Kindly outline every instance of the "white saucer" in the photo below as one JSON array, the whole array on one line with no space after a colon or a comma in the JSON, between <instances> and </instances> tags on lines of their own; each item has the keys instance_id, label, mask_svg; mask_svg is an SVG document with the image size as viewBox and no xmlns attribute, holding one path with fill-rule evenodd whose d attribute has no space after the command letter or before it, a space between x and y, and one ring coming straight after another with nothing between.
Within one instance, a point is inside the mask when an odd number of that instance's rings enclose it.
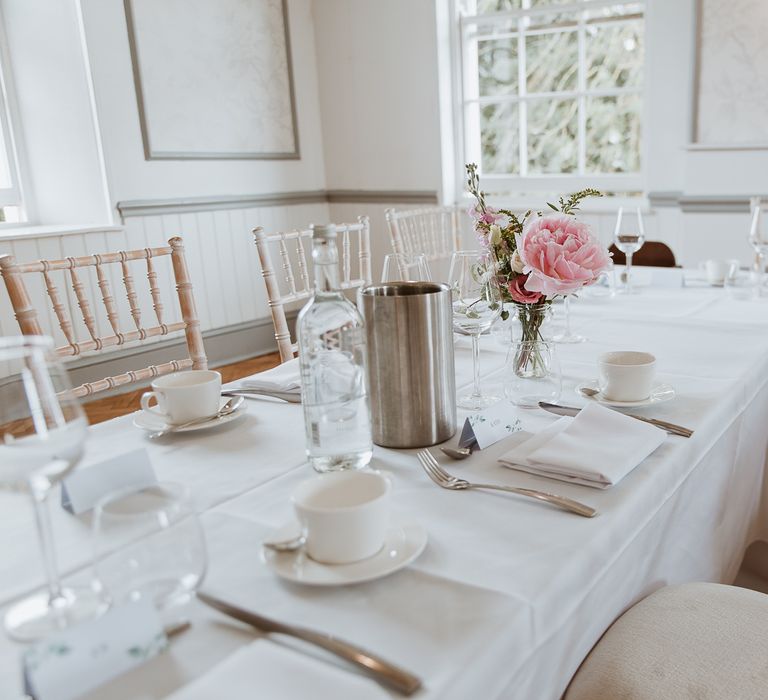
<instances>
[{"instance_id":1,"label":"white saucer","mask_svg":"<svg viewBox=\"0 0 768 700\"><path fill-rule=\"evenodd\" d=\"M394 515L382 549L373 556L358 562L336 565L322 564L309 558L303 550L292 552L276 552L267 548L262 549L264 559L267 565L280 577L295 583L316 586L340 586L364 582L380 578L395 572L411 563L421 554L427 544L427 533L424 527L401 516ZM297 534L297 524L291 523L282 527L267 539L276 541L289 539Z\"/></svg>"},{"instance_id":2,"label":"white saucer","mask_svg":"<svg viewBox=\"0 0 768 700\"><path fill-rule=\"evenodd\" d=\"M207 421L196 424L174 431L180 433L208 429L212 427L219 426L234 420L245 414L247 409L244 404L233 412L221 417L213 417ZM140 410L134 416L133 421L133 425L138 428L151 432L162 430L167 427L166 422L160 417L146 411ZM220 401L220 409L232 397L222 397Z\"/></svg>"},{"instance_id":3,"label":"white saucer","mask_svg":"<svg viewBox=\"0 0 768 700\"><path fill-rule=\"evenodd\" d=\"M576 393L581 397L604 405L629 408L646 406L665 402L675 398L675 390L670 384L660 384L655 386L652 390L650 396L646 399L639 401L617 401L606 399L599 391L599 383L596 379L591 381L583 382L577 386ZM587 396L581 392L582 388L598 390L599 393L593 396Z\"/></svg>"}]
</instances>

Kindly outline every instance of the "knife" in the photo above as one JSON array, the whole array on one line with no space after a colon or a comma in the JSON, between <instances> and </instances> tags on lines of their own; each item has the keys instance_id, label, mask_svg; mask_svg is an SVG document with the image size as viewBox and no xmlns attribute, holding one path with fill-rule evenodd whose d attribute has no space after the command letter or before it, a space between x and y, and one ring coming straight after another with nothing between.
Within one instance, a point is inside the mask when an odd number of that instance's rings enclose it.
<instances>
[{"instance_id":1,"label":"knife","mask_svg":"<svg viewBox=\"0 0 768 700\"><path fill-rule=\"evenodd\" d=\"M661 420L621 412L626 416L651 424L672 434L688 438L692 436L694 431L684 427L668 422ZM539 407L553 414L565 416L575 416L580 412L581 408L564 406L543 402L539 402Z\"/></svg>"},{"instance_id":2,"label":"knife","mask_svg":"<svg viewBox=\"0 0 768 700\"><path fill-rule=\"evenodd\" d=\"M247 398L255 398L261 396L276 398L291 403L301 403L301 395L296 393L273 390L262 390L246 388L236 388L232 389L226 389L221 392L222 396L243 396Z\"/></svg>"},{"instance_id":3,"label":"knife","mask_svg":"<svg viewBox=\"0 0 768 700\"><path fill-rule=\"evenodd\" d=\"M419 678L374 654L328 634L301 627L289 625L270 619L228 603L210 594L198 591L197 596L202 602L229 616L264 632L288 635L320 647L360 668L375 679L407 696L414 695L423 685Z\"/></svg>"}]
</instances>

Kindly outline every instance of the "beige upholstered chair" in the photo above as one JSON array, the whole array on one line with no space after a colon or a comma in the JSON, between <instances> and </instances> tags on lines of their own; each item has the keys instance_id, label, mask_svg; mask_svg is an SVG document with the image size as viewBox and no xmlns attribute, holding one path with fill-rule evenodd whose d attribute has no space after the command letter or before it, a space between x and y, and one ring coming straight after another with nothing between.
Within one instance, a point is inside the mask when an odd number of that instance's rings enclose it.
<instances>
[{"instance_id":1,"label":"beige upholstered chair","mask_svg":"<svg viewBox=\"0 0 768 700\"><path fill-rule=\"evenodd\" d=\"M565 695L565 700L739 700L759 700L768 696L768 596L748 589L709 583L692 583L662 588L628 610L611 626L587 657L574 677Z\"/></svg>"},{"instance_id":2,"label":"beige upholstered chair","mask_svg":"<svg viewBox=\"0 0 768 700\"><path fill-rule=\"evenodd\" d=\"M388 224L393 251L402 254L424 254L429 263L449 259L453 252L460 249L459 208L446 206L397 211L391 208L386 211L386 219Z\"/></svg>"},{"instance_id":3,"label":"beige upholstered chair","mask_svg":"<svg viewBox=\"0 0 768 700\"><path fill-rule=\"evenodd\" d=\"M267 234L260 226L253 230L270 308L281 362L291 360L297 351L297 344L292 341L285 310L286 306L312 297L314 289L314 282L308 261L311 260L312 229L297 230ZM360 216L355 224L336 224L340 257L340 285L343 290L361 287L371 282L370 250L370 229L368 216ZM270 252L270 248L278 248L284 291L281 291L281 285ZM357 237L357 251L358 263L355 277L352 272L352 237Z\"/></svg>"},{"instance_id":4,"label":"beige upholstered chair","mask_svg":"<svg viewBox=\"0 0 768 700\"><path fill-rule=\"evenodd\" d=\"M184 330L189 354L188 358L164 363L83 384L75 389L75 394L81 398L109 389L149 379L183 369L206 369L207 361L181 237L169 239L169 246L61 259L18 264L11 255L0 256L0 271L9 295L11 304L23 335L44 335L37 312L32 304L23 275L41 274L56 318L67 343L56 349L58 355L64 357L78 356L83 352L100 350ZM153 259L170 255L183 321L168 324L164 323L162 301ZM142 325L141 311L129 262L144 259L153 309L158 324L147 328ZM86 290L89 285L78 275L78 269L94 267L97 283L112 335L99 335L98 324L91 309ZM104 267L112 264L121 266L122 279L134 330L121 329L117 306ZM74 324L66 303L66 295L61 295L54 281L53 271L62 271L68 275L89 339L78 340Z\"/></svg>"}]
</instances>

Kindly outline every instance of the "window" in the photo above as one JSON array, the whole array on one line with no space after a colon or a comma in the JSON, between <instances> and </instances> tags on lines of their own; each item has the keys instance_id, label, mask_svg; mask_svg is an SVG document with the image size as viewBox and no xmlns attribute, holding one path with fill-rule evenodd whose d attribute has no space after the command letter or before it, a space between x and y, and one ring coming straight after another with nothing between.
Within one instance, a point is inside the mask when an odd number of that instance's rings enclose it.
<instances>
[{"instance_id":1,"label":"window","mask_svg":"<svg viewBox=\"0 0 768 700\"><path fill-rule=\"evenodd\" d=\"M16 152L12 135L9 116L7 83L4 77L3 64L7 57L0 53L0 225L4 223L16 223L21 220L22 212L22 205L21 190L18 177ZM5 39L2 30L2 25L0 25L0 40ZM8 45L4 40L3 44Z\"/></svg>"},{"instance_id":2,"label":"window","mask_svg":"<svg viewBox=\"0 0 768 700\"><path fill-rule=\"evenodd\" d=\"M560 191L589 185L616 192L641 190L641 136L643 97L644 31L643 3L590 0L464 0L460 18L462 123L459 150L467 162L478 162L488 192Z\"/></svg>"}]
</instances>

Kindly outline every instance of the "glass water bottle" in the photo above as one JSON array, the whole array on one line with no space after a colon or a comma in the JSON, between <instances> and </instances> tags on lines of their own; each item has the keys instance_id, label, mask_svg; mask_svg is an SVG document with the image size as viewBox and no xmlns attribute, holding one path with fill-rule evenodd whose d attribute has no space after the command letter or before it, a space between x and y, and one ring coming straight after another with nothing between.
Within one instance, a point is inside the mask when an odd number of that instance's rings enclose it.
<instances>
[{"instance_id":1,"label":"glass water bottle","mask_svg":"<svg viewBox=\"0 0 768 700\"><path fill-rule=\"evenodd\" d=\"M338 257L335 225L313 225L313 258L315 278L315 294L298 316L297 331L308 459L316 471L323 472L364 468L369 464L372 454L372 437L365 362L365 335L362 318L356 307L343 295L338 282Z\"/></svg>"}]
</instances>

